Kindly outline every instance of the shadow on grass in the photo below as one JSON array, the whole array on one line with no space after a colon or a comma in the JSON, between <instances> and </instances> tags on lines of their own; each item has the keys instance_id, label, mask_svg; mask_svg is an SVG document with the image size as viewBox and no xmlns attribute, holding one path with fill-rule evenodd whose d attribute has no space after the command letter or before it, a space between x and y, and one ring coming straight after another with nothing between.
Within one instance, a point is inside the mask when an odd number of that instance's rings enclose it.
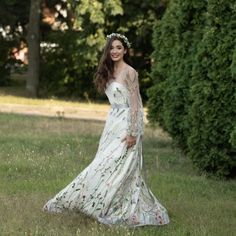
<instances>
[{"instance_id":1,"label":"shadow on grass","mask_svg":"<svg viewBox=\"0 0 236 236\"><path fill-rule=\"evenodd\" d=\"M35 98L30 97L26 89L26 85L27 75L26 73L19 74L21 73L16 74L16 73L11 75L10 85L6 86L0 87L0 96L10 96L22 98L29 98L33 99ZM36 99L55 99L59 101L73 102L90 103L107 104L107 99L105 99L105 95L98 100L95 100L85 95L84 98L80 98L75 96L65 96L61 95L60 97L50 94L41 94L39 91L39 95Z\"/></svg>"},{"instance_id":2,"label":"shadow on grass","mask_svg":"<svg viewBox=\"0 0 236 236\"><path fill-rule=\"evenodd\" d=\"M14 96L27 98L26 89L25 90L26 84L26 74L13 74L12 73L11 78L9 85L7 86L0 87L0 96Z\"/></svg>"}]
</instances>

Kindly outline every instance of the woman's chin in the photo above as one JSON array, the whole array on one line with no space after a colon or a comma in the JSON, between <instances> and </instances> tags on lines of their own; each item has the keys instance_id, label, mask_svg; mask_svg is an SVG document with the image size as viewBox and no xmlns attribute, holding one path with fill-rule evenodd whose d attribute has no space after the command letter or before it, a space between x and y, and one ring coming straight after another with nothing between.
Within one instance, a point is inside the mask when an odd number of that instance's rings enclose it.
<instances>
[{"instance_id":1,"label":"woman's chin","mask_svg":"<svg viewBox=\"0 0 236 236\"><path fill-rule=\"evenodd\" d=\"M111 57L112 61L117 62L121 60L121 58L112 58Z\"/></svg>"}]
</instances>

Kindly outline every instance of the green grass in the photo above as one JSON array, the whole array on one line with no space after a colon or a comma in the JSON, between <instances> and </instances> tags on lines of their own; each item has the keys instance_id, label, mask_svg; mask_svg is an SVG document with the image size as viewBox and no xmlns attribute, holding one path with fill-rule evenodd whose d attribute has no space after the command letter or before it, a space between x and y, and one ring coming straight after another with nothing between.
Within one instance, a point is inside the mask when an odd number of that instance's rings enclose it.
<instances>
[{"instance_id":1,"label":"green grass","mask_svg":"<svg viewBox=\"0 0 236 236\"><path fill-rule=\"evenodd\" d=\"M56 118L36 117L6 114L0 114L0 235L48 235L53 236L82 235L135 235L146 236L150 235L167 236L229 236L235 234L236 210L235 200L236 196L236 181L224 181L208 179L203 176L198 176L191 163L173 144L170 138L158 128L154 129L146 127L143 145L144 169L143 174L150 188L160 201L168 210L171 222L169 225L161 227L148 226L132 230L116 227L109 227L99 224L95 220L83 215L47 214L41 210L46 201L53 196L66 185L91 162L95 155L104 123L100 122L62 119Z\"/></svg>"}]
</instances>

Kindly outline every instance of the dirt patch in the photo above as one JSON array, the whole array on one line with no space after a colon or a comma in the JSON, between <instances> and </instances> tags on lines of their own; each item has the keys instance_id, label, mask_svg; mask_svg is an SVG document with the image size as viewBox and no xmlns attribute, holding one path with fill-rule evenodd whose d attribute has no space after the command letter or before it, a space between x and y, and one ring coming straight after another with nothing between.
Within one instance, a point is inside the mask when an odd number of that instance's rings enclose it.
<instances>
[{"instance_id":1,"label":"dirt patch","mask_svg":"<svg viewBox=\"0 0 236 236\"><path fill-rule=\"evenodd\" d=\"M37 115L44 116L57 117L68 118L79 119L92 120L105 121L110 107L109 105L98 108L85 107L75 106L70 106L48 105L33 105L15 104L5 103L0 105L0 112L7 113L23 114L28 115ZM144 118L145 123L147 123L146 114L146 110L145 113L145 120Z\"/></svg>"},{"instance_id":2,"label":"dirt patch","mask_svg":"<svg viewBox=\"0 0 236 236\"><path fill-rule=\"evenodd\" d=\"M72 107L54 106L46 106L32 105L12 104L1 104L0 111L1 112L2 112L31 115L49 116L56 117L71 118L90 119L101 120L105 120L108 112L109 107L108 105L106 109L98 110L92 110L89 108Z\"/></svg>"}]
</instances>

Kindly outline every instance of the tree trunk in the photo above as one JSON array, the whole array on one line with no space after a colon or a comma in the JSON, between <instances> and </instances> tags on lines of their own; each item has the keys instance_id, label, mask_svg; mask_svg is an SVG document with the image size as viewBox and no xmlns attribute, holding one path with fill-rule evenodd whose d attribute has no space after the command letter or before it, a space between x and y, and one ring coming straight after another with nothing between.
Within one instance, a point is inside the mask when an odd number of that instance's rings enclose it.
<instances>
[{"instance_id":1,"label":"tree trunk","mask_svg":"<svg viewBox=\"0 0 236 236\"><path fill-rule=\"evenodd\" d=\"M28 45L28 50L29 62L27 80L26 85L26 89L29 96L33 97L37 97L38 94L39 76L40 52L40 34L39 30L40 26L40 14L41 0L31 0L30 14L29 23L29 28L27 37Z\"/></svg>"}]
</instances>

